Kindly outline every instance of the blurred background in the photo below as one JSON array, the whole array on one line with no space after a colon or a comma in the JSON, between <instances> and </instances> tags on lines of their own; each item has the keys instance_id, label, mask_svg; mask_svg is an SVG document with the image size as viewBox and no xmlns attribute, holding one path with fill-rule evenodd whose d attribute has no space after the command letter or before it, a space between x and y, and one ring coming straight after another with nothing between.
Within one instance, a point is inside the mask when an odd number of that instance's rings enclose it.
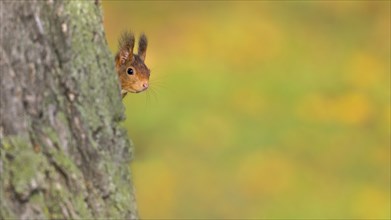
<instances>
[{"instance_id":1,"label":"blurred background","mask_svg":"<svg viewBox=\"0 0 391 220\"><path fill-rule=\"evenodd\" d=\"M131 166L133 172L140 215L142 219L161 218L253 218L258 219L285 218L344 218L363 219L390 218L390 1L231 1L227 2L211 1L171 2L157 1L143 2L103 1L104 22L108 43L113 53L117 51L117 40L123 30L131 29L138 35L145 31L149 40L146 63L151 69L151 89L146 93L128 95L124 100L127 120L123 123L135 145L135 159Z\"/></svg>"}]
</instances>

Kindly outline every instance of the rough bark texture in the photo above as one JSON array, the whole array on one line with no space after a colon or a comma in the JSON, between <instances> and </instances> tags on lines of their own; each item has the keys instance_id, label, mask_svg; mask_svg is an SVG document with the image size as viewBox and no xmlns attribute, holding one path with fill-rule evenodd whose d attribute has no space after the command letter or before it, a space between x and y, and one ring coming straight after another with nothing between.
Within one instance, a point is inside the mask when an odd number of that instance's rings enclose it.
<instances>
[{"instance_id":1,"label":"rough bark texture","mask_svg":"<svg viewBox=\"0 0 391 220\"><path fill-rule=\"evenodd\" d=\"M137 213L129 167L132 149L124 131L118 126L123 117L123 108L112 56L108 49L103 30L101 10L96 1L60 1L54 0L29 1L0 1L0 11L1 15L0 64L1 71L0 110L0 170L1 184L0 219L10 219L85 218L137 218Z\"/></svg>"}]
</instances>

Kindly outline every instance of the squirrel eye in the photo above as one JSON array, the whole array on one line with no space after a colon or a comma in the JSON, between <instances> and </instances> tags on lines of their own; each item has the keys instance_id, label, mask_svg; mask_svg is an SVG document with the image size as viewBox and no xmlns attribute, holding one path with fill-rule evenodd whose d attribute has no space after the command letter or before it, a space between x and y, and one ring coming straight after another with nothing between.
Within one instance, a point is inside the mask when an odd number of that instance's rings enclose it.
<instances>
[{"instance_id":1,"label":"squirrel eye","mask_svg":"<svg viewBox=\"0 0 391 220\"><path fill-rule=\"evenodd\" d=\"M132 68L129 68L128 67L127 72L129 75L133 75L134 72Z\"/></svg>"}]
</instances>

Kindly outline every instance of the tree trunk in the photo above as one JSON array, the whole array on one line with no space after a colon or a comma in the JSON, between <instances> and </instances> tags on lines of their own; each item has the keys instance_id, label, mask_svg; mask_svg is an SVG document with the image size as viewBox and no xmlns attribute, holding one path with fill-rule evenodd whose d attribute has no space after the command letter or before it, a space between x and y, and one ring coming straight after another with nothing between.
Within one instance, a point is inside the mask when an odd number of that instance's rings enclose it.
<instances>
[{"instance_id":1,"label":"tree trunk","mask_svg":"<svg viewBox=\"0 0 391 220\"><path fill-rule=\"evenodd\" d=\"M10 1L0 2L1 21L0 56L1 79L0 102L0 174L1 180L0 199L0 219L15 218L19 219L76 218L84 219L89 218L138 218L129 166L132 150L125 131L118 124L124 118L119 86L114 69L113 57L108 49L103 28L101 11L98 1L59 1L55 0L19 1Z\"/></svg>"}]
</instances>

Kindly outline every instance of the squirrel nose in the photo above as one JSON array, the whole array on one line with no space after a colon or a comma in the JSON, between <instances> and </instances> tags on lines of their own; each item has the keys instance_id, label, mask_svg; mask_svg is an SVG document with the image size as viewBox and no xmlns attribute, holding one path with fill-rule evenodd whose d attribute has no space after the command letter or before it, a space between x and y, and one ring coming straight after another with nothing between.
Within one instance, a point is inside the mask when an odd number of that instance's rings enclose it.
<instances>
[{"instance_id":1,"label":"squirrel nose","mask_svg":"<svg viewBox=\"0 0 391 220\"><path fill-rule=\"evenodd\" d=\"M142 84L143 88L146 89L150 86L149 85L148 82L146 82Z\"/></svg>"}]
</instances>

